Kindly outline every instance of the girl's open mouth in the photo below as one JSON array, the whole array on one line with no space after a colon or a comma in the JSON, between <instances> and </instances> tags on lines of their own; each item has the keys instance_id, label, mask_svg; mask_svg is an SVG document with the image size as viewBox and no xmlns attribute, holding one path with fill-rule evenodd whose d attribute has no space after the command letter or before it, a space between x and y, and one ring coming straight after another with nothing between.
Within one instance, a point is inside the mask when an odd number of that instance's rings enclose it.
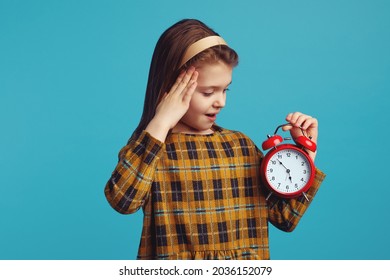
<instances>
[{"instance_id":1,"label":"girl's open mouth","mask_svg":"<svg viewBox=\"0 0 390 280\"><path fill-rule=\"evenodd\" d=\"M206 114L206 115L211 121L215 121L216 119L216 114Z\"/></svg>"}]
</instances>

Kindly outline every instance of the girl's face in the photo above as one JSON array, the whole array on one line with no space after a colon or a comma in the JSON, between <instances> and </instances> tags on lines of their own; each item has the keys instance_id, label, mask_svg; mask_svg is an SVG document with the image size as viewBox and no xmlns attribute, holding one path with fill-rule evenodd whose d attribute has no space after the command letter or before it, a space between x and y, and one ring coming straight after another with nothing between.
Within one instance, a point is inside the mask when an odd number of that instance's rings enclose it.
<instances>
[{"instance_id":1,"label":"girl's face","mask_svg":"<svg viewBox=\"0 0 390 280\"><path fill-rule=\"evenodd\" d=\"M232 72L233 68L220 61L215 63L209 63L200 65L195 69L199 74L197 81L197 87L192 97L188 111L186 113L174 128L172 131L190 134L209 134L213 132L211 128L217 118L217 116L221 109L225 106L226 98L226 92L232 80Z\"/></svg>"}]
</instances>

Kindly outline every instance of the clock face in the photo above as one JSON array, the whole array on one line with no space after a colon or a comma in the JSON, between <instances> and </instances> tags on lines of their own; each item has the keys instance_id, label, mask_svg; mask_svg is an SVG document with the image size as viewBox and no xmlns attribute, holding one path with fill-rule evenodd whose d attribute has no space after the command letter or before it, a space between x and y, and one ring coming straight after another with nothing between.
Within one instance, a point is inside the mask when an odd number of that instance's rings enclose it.
<instances>
[{"instance_id":1,"label":"clock face","mask_svg":"<svg viewBox=\"0 0 390 280\"><path fill-rule=\"evenodd\" d=\"M287 196L306 191L308 184L311 180L313 169L313 167L307 155L299 149L287 148L276 150L270 155L265 167L265 177L267 182L271 188L278 193L287 195Z\"/></svg>"}]
</instances>

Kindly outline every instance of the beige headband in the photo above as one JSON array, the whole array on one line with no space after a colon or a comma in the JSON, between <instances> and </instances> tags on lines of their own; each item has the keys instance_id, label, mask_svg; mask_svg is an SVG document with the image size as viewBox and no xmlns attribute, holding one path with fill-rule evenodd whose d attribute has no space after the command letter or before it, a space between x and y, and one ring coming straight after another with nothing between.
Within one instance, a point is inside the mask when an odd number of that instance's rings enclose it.
<instances>
[{"instance_id":1,"label":"beige headband","mask_svg":"<svg viewBox=\"0 0 390 280\"><path fill-rule=\"evenodd\" d=\"M218 45L227 45L227 44L224 40L224 39L218 36L209 36L204 38L197 41L188 47L183 57L179 68L182 66L192 58L196 55L205 50L211 47Z\"/></svg>"}]
</instances>

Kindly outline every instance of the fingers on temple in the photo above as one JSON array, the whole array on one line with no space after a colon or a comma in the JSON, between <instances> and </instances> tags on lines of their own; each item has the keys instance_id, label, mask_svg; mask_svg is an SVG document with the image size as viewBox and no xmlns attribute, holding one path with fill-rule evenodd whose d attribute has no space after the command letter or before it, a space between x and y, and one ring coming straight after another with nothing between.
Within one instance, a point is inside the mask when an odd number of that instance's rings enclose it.
<instances>
[{"instance_id":1,"label":"fingers on temple","mask_svg":"<svg viewBox=\"0 0 390 280\"><path fill-rule=\"evenodd\" d=\"M193 77L195 74L195 72L197 77L197 72L196 72L194 67L191 67L186 71L181 72L177 79L176 80L175 84L172 87L169 93L182 93L185 88L187 88L194 78Z\"/></svg>"}]
</instances>

